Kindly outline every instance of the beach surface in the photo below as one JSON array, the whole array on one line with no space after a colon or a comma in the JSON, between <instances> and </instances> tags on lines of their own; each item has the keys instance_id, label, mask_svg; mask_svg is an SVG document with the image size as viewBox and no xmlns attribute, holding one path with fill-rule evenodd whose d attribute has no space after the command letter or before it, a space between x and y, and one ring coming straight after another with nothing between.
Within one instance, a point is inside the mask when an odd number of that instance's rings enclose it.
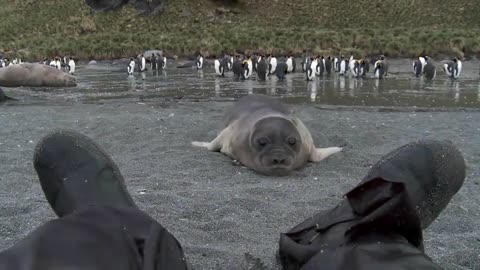
<instances>
[{"instance_id":1,"label":"beach surface","mask_svg":"<svg viewBox=\"0 0 480 270\"><path fill-rule=\"evenodd\" d=\"M479 134L480 112L459 110L446 112L393 110L378 110L374 108L333 108L312 104L298 104L294 106L299 116L310 130L318 146L347 145L342 153L337 154L318 164L310 164L305 168L286 177L267 177L259 175L233 162L226 156L190 146L191 141L214 139L225 110L233 103L229 101L200 101L170 98L141 101L132 99L112 100L96 103L64 103L50 106L34 105L1 105L0 111L0 248L6 249L55 216L43 195L32 161L34 147L41 137L56 129L72 129L92 138L112 156L126 179L127 186L140 208L164 225L181 243L194 269L280 269L275 257L278 247L279 235L317 212L334 206L362 177L381 156L398 147L411 141L425 138L446 139L453 141L463 152L467 165L467 177L462 188L439 217L424 233L426 252L432 259L447 270L480 269L480 151Z\"/></svg>"}]
</instances>

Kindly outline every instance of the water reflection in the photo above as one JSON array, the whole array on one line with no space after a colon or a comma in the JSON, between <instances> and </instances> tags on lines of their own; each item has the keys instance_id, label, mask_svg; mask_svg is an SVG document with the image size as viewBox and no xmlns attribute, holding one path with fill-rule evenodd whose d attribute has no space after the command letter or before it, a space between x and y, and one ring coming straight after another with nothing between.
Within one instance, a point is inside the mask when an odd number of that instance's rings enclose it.
<instances>
[{"instance_id":1,"label":"water reflection","mask_svg":"<svg viewBox=\"0 0 480 270\"><path fill-rule=\"evenodd\" d=\"M220 78L216 77L215 78L214 83L214 87L215 95L217 98L220 97L222 90L221 86L221 82Z\"/></svg>"},{"instance_id":2,"label":"water reflection","mask_svg":"<svg viewBox=\"0 0 480 270\"><path fill-rule=\"evenodd\" d=\"M127 79L129 87L129 90L132 91L136 91L136 80L134 76L135 75L129 75Z\"/></svg>"},{"instance_id":3,"label":"water reflection","mask_svg":"<svg viewBox=\"0 0 480 270\"><path fill-rule=\"evenodd\" d=\"M451 79L449 85L452 90L453 88L454 94L455 92L454 99L455 103L458 103L460 100L460 85L458 81L453 81Z\"/></svg>"},{"instance_id":4,"label":"water reflection","mask_svg":"<svg viewBox=\"0 0 480 270\"><path fill-rule=\"evenodd\" d=\"M270 84L270 89L269 87L268 94L270 95L274 95L276 94L277 84L277 78L273 76L270 76L269 80Z\"/></svg>"},{"instance_id":5,"label":"water reflection","mask_svg":"<svg viewBox=\"0 0 480 270\"><path fill-rule=\"evenodd\" d=\"M339 86L340 90L344 91L345 89L345 83L346 79L345 76L339 76Z\"/></svg>"},{"instance_id":6,"label":"water reflection","mask_svg":"<svg viewBox=\"0 0 480 270\"><path fill-rule=\"evenodd\" d=\"M291 75L287 75L286 78L286 93L291 94L293 91L293 76Z\"/></svg>"},{"instance_id":7,"label":"water reflection","mask_svg":"<svg viewBox=\"0 0 480 270\"><path fill-rule=\"evenodd\" d=\"M253 94L253 81L251 80L247 80L245 81L247 92L249 95L252 94Z\"/></svg>"},{"instance_id":8,"label":"water reflection","mask_svg":"<svg viewBox=\"0 0 480 270\"><path fill-rule=\"evenodd\" d=\"M357 88L358 79L350 79L348 80L349 82L349 89L348 94L349 92L350 97L354 97L355 93L355 89Z\"/></svg>"},{"instance_id":9,"label":"water reflection","mask_svg":"<svg viewBox=\"0 0 480 270\"><path fill-rule=\"evenodd\" d=\"M477 93L477 100L480 104L480 84L479 82Z\"/></svg>"},{"instance_id":10,"label":"water reflection","mask_svg":"<svg viewBox=\"0 0 480 270\"><path fill-rule=\"evenodd\" d=\"M310 92L310 99L313 103L314 102L316 101L317 93L317 83L316 81L312 81L308 83L308 87L307 91Z\"/></svg>"},{"instance_id":11,"label":"water reflection","mask_svg":"<svg viewBox=\"0 0 480 270\"><path fill-rule=\"evenodd\" d=\"M141 74L142 83L141 84L141 89L142 91L146 91L147 89L147 84L145 80L146 80L146 74L147 73L143 72Z\"/></svg>"},{"instance_id":12,"label":"water reflection","mask_svg":"<svg viewBox=\"0 0 480 270\"><path fill-rule=\"evenodd\" d=\"M374 97L378 97L380 91L381 83L384 80L382 79L375 79L374 82L374 86L372 90L372 94Z\"/></svg>"}]
</instances>

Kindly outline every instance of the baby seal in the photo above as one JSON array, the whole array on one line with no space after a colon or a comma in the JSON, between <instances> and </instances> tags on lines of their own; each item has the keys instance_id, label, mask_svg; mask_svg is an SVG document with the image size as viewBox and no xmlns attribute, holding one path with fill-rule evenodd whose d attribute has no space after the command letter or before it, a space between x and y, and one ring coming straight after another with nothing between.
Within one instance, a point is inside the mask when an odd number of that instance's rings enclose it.
<instances>
[{"instance_id":1,"label":"baby seal","mask_svg":"<svg viewBox=\"0 0 480 270\"><path fill-rule=\"evenodd\" d=\"M333 154L342 151L341 147L316 148L310 133L301 120L294 116L287 106L274 98L260 95L250 95L239 99L227 114L224 128L212 142L192 142L193 146L204 147L211 151L218 151L241 163L245 166L259 173L267 175L287 175L292 171L304 167L307 162L318 162Z\"/></svg>"}]
</instances>

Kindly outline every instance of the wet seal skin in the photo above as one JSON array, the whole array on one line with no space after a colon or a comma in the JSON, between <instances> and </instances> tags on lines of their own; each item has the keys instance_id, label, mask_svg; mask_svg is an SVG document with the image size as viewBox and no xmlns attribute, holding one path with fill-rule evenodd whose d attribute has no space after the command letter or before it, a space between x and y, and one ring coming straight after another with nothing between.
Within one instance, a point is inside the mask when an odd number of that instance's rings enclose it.
<instances>
[{"instance_id":1,"label":"wet seal skin","mask_svg":"<svg viewBox=\"0 0 480 270\"><path fill-rule=\"evenodd\" d=\"M14 65L0 69L0 86L11 87L29 86L30 87L73 87L77 85L75 77L71 75L53 67L41 64L31 63L24 63L20 64Z\"/></svg>"},{"instance_id":2,"label":"wet seal skin","mask_svg":"<svg viewBox=\"0 0 480 270\"><path fill-rule=\"evenodd\" d=\"M316 148L310 133L301 120L294 116L286 105L271 97L259 95L249 95L238 100L227 114L224 128L212 142L191 142L194 146L206 148L211 151L218 151L241 163L245 166L261 174L281 176L287 175L292 171L302 168L309 162L319 162L331 155L339 152L343 149L339 147Z\"/></svg>"}]
</instances>

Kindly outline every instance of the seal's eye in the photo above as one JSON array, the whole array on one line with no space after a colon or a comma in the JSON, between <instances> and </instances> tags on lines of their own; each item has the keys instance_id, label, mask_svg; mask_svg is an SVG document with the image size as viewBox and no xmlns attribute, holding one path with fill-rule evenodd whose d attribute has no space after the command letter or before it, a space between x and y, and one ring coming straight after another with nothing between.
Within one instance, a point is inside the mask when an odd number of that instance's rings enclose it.
<instances>
[{"instance_id":1,"label":"seal's eye","mask_svg":"<svg viewBox=\"0 0 480 270\"><path fill-rule=\"evenodd\" d=\"M257 142L258 144L258 145L262 146L262 147L266 145L267 143L267 139L265 138L260 138L260 140L259 138Z\"/></svg>"},{"instance_id":2,"label":"seal's eye","mask_svg":"<svg viewBox=\"0 0 480 270\"><path fill-rule=\"evenodd\" d=\"M296 138L292 137L291 137L289 138L288 139L288 143L293 146L294 145L295 145L297 141Z\"/></svg>"}]
</instances>

